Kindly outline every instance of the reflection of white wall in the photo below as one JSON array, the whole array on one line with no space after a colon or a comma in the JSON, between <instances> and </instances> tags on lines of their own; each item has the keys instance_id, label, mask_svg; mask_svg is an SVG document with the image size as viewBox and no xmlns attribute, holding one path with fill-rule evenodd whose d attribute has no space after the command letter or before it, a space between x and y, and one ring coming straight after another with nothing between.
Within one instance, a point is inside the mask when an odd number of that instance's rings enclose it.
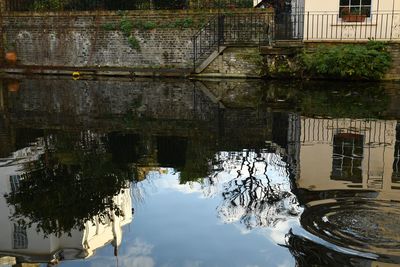
<instances>
[{"instance_id":1,"label":"reflection of white wall","mask_svg":"<svg viewBox=\"0 0 400 267\"><path fill-rule=\"evenodd\" d=\"M336 181L331 179L333 163L333 138L335 134L339 132L360 134L364 136L362 167L362 184L359 184L360 188L379 190L383 193L390 193L392 181L396 129L397 121L368 120L332 119L319 119L302 117L301 121L300 176L298 180L299 187L312 190L353 189L349 186L355 185L350 181Z\"/></svg>"},{"instance_id":2,"label":"reflection of white wall","mask_svg":"<svg viewBox=\"0 0 400 267\"><path fill-rule=\"evenodd\" d=\"M13 209L7 205L4 194L11 192L10 176L18 174L21 167L21 163L33 160L43 152L38 147L30 149L25 149L15 152L8 165L0 166L0 255L20 256L25 257L28 261L39 262L43 262L51 260L53 255L58 252L63 251L65 259L84 258L91 256L95 250L111 242L115 245L120 246L122 237L122 227L132 221L132 211L130 189L121 190L120 194L114 197L114 203L120 207L124 214L123 217L114 216L112 221L106 224L102 224L98 222L97 218L93 218L96 223L88 222L83 231L74 230L71 232L72 236L64 235L59 238L51 234L48 238L44 238L42 234L36 232L36 224L26 230L28 244L26 249L13 249L13 239L14 223L8 218L12 215ZM27 154L26 151L36 151L36 153Z\"/></svg>"}]
</instances>

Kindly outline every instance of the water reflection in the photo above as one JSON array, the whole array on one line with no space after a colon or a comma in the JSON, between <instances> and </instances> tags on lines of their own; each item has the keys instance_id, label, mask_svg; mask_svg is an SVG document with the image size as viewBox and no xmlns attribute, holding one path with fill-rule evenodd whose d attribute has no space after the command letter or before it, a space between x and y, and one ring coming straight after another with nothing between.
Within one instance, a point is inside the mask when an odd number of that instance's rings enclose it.
<instances>
[{"instance_id":1,"label":"water reflection","mask_svg":"<svg viewBox=\"0 0 400 267\"><path fill-rule=\"evenodd\" d=\"M14 257L16 262L49 262L56 260L90 257L105 244L112 244L117 256L122 243L122 227L132 222L132 205L140 206L136 200L144 196L144 204L155 195L144 193L150 187L168 190L160 204L171 202L179 193L185 193L184 202L190 203L196 194L213 204L214 216L227 227L232 224L246 234L236 238L250 248L240 264L222 254L225 266L268 265L275 253L286 253L284 258L292 255L298 266L344 266L400 263L399 209L400 155L399 96L394 92L400 88L395 85L364 84L359 88L336 84L280 84L249 81L199 82L174 80L96 81L47 79L22 79L17 91L3 87L1 91L0 154L3 158L0 168L3 196L1 206L3 236L12 235L15 239L2 238L0 254ZM155 220L151 215L126 242L125 254L120 256L120 263L126 266L162 266L161 242L156 234L140 236ZM180 267L189 262L202 266L216 265L216 255L197 259L196 252L184 250L185 261L172 263ZM179 213L173 208L155 207L153 212L163 214L162 223L174 219L188 222L188 215ZM259 233L274 242L260 253L252 242L258 238L247 233ZM195 235L184 228L166 222L162 229L184 235ZM92 258L93 263L107 265L113 252ZM176 256L186 246L175 243ZM206 242L205 237L196 235L196 242ZM202 207L197 205L195 211L201 213ZM268 262L261 255L268 255ZM195 242L187 238L186 243Z\"/></svg>"},{"instance_id":2,"label":"water reflection","mask_svg":"<svg viewBox=\"0 0 400 267\"><path fill-rule=\"evenodd\" d=\"M12 234L11 243L8 238L2 238L0 249L5 255L12 255L16 258L16 262L48 262L53 264L63 260L80 259L92 256L95 250L107 243L111 243L115 248L115 254L121 242L122 236L122 227L130 223L132 219L132 203L130 191L130 185L133 179L132 170L127 166L112 161L112 154L108 153L104 145L104 136L90 132L66 133L50 134L38 139L30 145L15 152L1 163L1 186L4 197L1 198L2 216L2 235Z\"/></svg>"},{"instance_id":3,"label":"water reflection","mask_svg":"<svg viewBox=\"0 0 400 267\"><path fill-rule=\"evenodd\" d=\"M299 158L300 173L296 181L297 185L300 190L299 196L306 208L301 217L301 224L306 230L332 244L362 252L369 253L371 258L387 262L398 263L400 254L399 215L399 193L395 178L397 174L396 161L399 126L396 120L333 119L307 118L303 116L301 120L302 130L300 140L301 145Z\"/></svg>"},{"instance_id":4,"label":"water reflection","mask_svg":"<svg viewBox=\"0 0 400 267\"><path fill-rule=\"evenodd\" d=\"M215 168L220 170L212 176L210 184L214 184L220 182L223 178L224 174L229 177L236 176L234 179L230 179L223 184L220 192L222 196L222 202L217 209L220 219L226 223L240 222L249 230L259 227L273 227L292 216L300 215L300 209L296 198L291 192L288 169L287 171L287 165L278 154L270 153L266 150L257 153L253 151L246 151L238 153L233 152L229 153L223 152L217 154Z\"/></svg>"}]
</instances>

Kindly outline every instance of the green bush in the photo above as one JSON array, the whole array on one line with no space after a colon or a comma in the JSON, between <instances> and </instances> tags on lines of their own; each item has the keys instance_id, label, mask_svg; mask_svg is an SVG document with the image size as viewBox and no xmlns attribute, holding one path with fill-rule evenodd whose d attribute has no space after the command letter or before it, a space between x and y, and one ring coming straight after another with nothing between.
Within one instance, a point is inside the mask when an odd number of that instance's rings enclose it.
<instances>
[{"instance_id":1,"label":"green bush","mask_svg":"<svg viewBox=\"0 0 400 267\"><path fill-rule=\"evenodd\" d=\"M139 51L140 51L141 48L139 40L134 36L132 35L128 37L128 43L131 48L136 50Z\"/></svg>"},{"instance_id":2,"label":"green bush","mask_svg":"<svg viewBox=\"0 0 400 267\"><path fill-rule=\"evenodd\" d=\"M120 23L120 29L124 36L128 37L130 36L133 29L133 22L126 17L122 17Z\"/></svg>"},{"instance_id":3,"label":"green bush","mask_svg":"<svg viewBox=\"0 0 400 267\"><path fill-rule=\"evenodd\" d=\"M304 71L306 75L331 78L352 79L362 79L373 80L380 79L391 65L391 58L390 54L386 49L386 44L381 42L370 41L366 45L358 44L341 45L329 47L327 46L322 46L317 49L315 53L306 53L302 55L301 59Z\"/></svg>"},{"instance_id":4,"label":"green bush","mask_svg":"<svg viewBox=\"0 0 400 267\"><path fill-rule=\"evenodd\" d=\"M170 27L173 28L189 28L193 26L194 22L192 18L185 18L181 19L177 19L173 22L171 23Z\"/></svg>"}]
</instances>

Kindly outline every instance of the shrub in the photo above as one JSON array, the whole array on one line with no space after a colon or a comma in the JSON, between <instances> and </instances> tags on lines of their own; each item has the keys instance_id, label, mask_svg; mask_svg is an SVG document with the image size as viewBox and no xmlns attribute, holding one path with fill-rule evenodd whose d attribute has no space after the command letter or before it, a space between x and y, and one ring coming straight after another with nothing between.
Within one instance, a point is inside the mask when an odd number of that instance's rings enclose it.
<instances>
[{"instance_id":1,"label":"shrub","mask_svg":"<svg viewBox=\"0 0 400 267\"><path fill-rule=\"evenodd\" d=\"M128 43L131 48L136 50L139 51L140 51L141 47L139 41L135 36L132 35L128 37Z\"/></svg>"},{"instance_id":2,"label":"shrub","mask_svg":"<svg viewBox=\"0 0 400 267\"><path fill-rule=\"evenodd\" d=\"M323 46L319 47L315 53L303 54L301 58L304 71L306 75L317 76L321 76L331 78L354 79L362 79L373 80L380 79L385 73L390 66L391 62L391 55L387 52L385 43L379 42L371 41L364 45L355 44L332 46L333 47Z\"/></svg>"}]
</instances>

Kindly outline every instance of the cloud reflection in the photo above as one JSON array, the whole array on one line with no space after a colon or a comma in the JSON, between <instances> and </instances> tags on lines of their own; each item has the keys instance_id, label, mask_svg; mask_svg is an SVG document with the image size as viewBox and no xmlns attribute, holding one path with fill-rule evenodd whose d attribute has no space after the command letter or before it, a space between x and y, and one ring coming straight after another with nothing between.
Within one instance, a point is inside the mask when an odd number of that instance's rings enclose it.
<instances>
[{"instance_id":1,"label":"cloud reflection","mask_svg":"<svg viewBox=\"0 0 400 267\"><path fill-rule=\"evenodd\" d=\"M151 256L154 246L138 238L136 238L133 243L129 243L124 246L121 250L121 252L118 258L111 258L107 255L99 257L92 261L92 267L99 266L112 267L116 266L117 260L120 267L152 267L156 266L156 262Z\"/></svg>"}]
</instances>

